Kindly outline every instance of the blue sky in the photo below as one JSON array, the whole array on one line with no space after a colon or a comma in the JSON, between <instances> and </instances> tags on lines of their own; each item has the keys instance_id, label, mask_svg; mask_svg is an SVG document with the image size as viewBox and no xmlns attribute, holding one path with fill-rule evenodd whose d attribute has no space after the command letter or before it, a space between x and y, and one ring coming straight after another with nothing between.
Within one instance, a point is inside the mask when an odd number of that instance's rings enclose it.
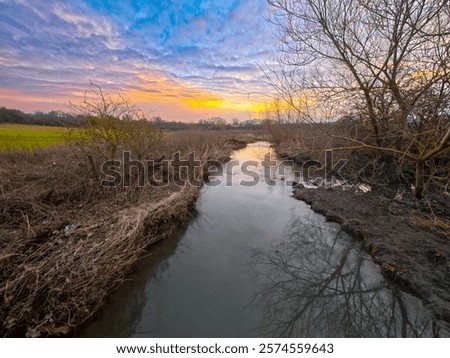
<instances>
[{"instance_id":1,"label":"blue sky","mask_svg":"<svg viewBox=\"0 0 450 358\"><path fill-rule=\"evenodd\" d=\"M262 72L258 66L271 61L274 56L275 43L274 28L264 18L267 12L266 0L215 0L121 1L105 0L63 1L0 0L0 105L27 110L64 109L69 100L76 101L89 87L89 80L96 82L109 92L120 92L145 110L167 119L192 120L218 115L230 118L235 116L244 119L256 116L267 97L254 93L270 93Z\"/></svg>"}]
</instances>

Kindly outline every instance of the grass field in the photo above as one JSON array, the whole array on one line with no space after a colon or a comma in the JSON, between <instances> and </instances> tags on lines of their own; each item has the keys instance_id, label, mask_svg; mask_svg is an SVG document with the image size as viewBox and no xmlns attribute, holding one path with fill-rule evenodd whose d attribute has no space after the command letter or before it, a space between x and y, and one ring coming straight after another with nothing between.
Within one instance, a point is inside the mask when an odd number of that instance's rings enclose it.
<instances>
[{"instance_id":1,"label":"grass field","mask_svg":"<svg viewBox=\"0 0 450 358\"><path fill-rule=\"evenodd\" d=\"M55 127L35 125L9 124L0 124L0 152L15 150L32 150L61 143L65 141L69 133L69 129L61 127Z\"/></svg>"}]
</instances>

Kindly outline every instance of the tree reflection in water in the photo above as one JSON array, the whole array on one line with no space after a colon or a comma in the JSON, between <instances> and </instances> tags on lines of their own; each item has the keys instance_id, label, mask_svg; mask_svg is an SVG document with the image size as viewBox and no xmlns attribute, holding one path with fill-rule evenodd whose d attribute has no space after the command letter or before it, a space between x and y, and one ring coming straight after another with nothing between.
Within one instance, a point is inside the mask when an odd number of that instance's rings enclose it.
<instances>
[{"instance_id":1,"label":"tree reflection in water","mask_svg":"<svg viewBox=\"0 0 450 358\"><path fill-rule=\"evenodd\" d=\"M272 246L268 252L256 251L252 259L252 265L263 282L263 288L256 296L253 303L264 305L264 334L273 337L413 337L434 336L430 316L424 309L421 301L386 284L373 261L355 248L355 243L336 226L317 221L305 222L305 217L292 219L283 239Z\"/></svg>"}]
</instances>

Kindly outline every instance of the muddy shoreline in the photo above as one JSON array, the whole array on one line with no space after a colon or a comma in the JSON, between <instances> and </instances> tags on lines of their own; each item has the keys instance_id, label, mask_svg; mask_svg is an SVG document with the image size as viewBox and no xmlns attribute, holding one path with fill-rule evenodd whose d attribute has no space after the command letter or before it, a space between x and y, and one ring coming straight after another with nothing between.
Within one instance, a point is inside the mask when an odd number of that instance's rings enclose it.
<instances>
[{"instance_id":1,"label":"muddy shoreline","mask_svg":"<svg viewBox=\"0 0 450 358\"><path fill-rule=\"evenodd\" d=\"M412 198L405 197L400 200L392 200L377 192L364 193L328 188L309 189L297 188L294 192L294 197L309 204L314 211L325 216L328 221L339 223L343 229L355 239L361 242L363 248L381 268L382 275L391 283L398 285L404 290L421 299L433 314L435 319L434 329L438 336L442 330L450 332L450 236L448 230L437 230L432 227L428 228L418 224L419 208Z\"/></svg>"}]
</instances>

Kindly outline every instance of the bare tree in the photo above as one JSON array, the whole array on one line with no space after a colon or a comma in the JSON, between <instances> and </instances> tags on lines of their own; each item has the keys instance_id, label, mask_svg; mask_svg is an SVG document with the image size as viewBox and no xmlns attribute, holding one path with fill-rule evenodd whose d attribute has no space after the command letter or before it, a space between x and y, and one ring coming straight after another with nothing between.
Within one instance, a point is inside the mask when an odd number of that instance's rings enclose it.
<instances>
[{"instance_id":1,"label":"bare tree","mask_svg":"<svg viewBox=\"0 0 450 358\"><path fill-rule=\"evenodd\" d=\"M427 313L414 311L414 304L421 304L396 289L391 289L381 280L381 276L359 250L352 248L353 244L349 240L341 231L325 227L312 219L305 222L305 218L293 217L282 240L274 242L269 251L256 251L252 257L252 267L256 270L258 278L264 282L253 303L262 305L265 316L265 335L273 337L428 337L438 335L439 331L433 333L433 321ZM410 305L405 304L409 299Z\"/></svg>"},{"instance_id":2,"label":"bare tree","mask_svg":"<svg viewBox=\"0 0 450 358\"><path fill-rule=\"evenodd\" d=\"M415 193L418 198L422 197L426 181L432 177L448 180L448 172L439 170L435 164L436 159L448 158L450 147L450 85L449 57L450 51L450 12L448 1L426 0L268 0L272 8L271 20L279 26L280 50L277 67L267 75L281 97L307 121L316 123L345 116L357 119L359 130L353 131L354 135L329 132L331 136L343 138L350 143L345 149L366 149L388 154L401 160L407 160L415 164Z\"/></svg>"},{"instance_id":3,"label":"bare tree","mask_svg":"<svg viewBox=\"0 0 450 358\"><path fill-rule=\"evenodd\" d=\"M83 118L83 138L89 139L98 149L103 156L108 159L112 159L116 157L117 151L120 146L132 151L139 159L148 154L162 140L162 132L154 127L152 122L147 119L142 111L140 110L127 99L119 95L115 97L104 93L100 86L91 82L93 89L89 91L86 91L82 101L76 104L72 103L70 105L75 112Z\"/></svg>"}]
</instances>

